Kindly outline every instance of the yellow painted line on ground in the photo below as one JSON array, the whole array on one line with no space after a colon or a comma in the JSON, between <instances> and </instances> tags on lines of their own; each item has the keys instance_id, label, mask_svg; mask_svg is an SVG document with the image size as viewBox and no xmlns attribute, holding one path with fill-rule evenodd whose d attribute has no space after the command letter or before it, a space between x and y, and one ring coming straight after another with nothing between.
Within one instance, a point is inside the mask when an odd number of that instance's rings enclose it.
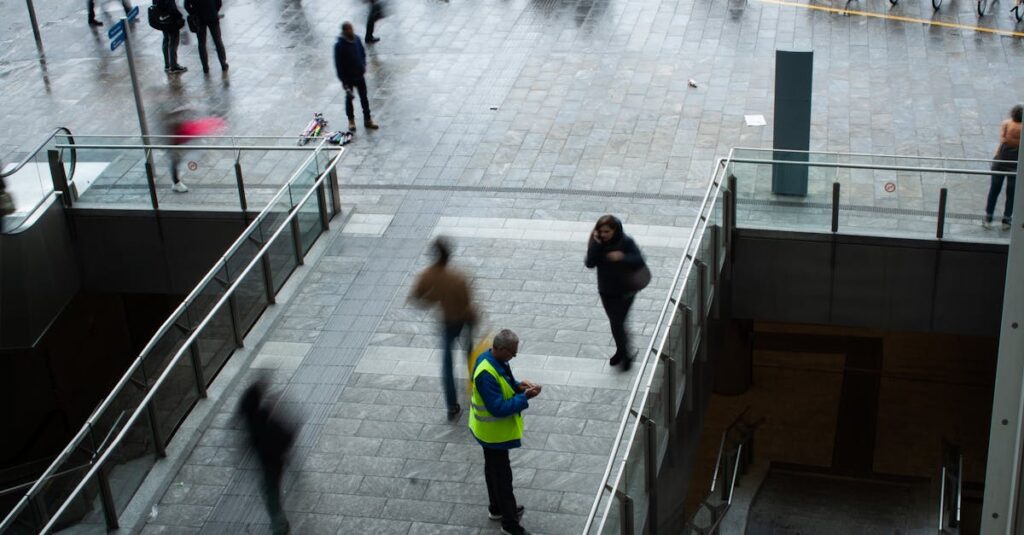
<instances>
[{"instance_id":1,"label":"yellow painted line on ground","mask_svg":"<svg viewBox=\"0 0 1024 535\"><path fill-rule=\"evenodd\" d=\"M822 11L839 14L852 15L911 23L917 23L948 28L1019 37L1024 37L1024 32L974 26L963 24L909 17L838 8L808 4L783 0L757 0L764 3Z\"/></svg>"}]
</instances>

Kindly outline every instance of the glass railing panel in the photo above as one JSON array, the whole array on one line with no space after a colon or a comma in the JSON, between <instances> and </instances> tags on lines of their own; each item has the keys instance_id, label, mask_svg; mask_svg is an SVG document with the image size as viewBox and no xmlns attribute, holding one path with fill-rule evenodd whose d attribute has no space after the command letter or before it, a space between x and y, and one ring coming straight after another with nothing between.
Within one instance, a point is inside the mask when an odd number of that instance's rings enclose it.
<instances>
[{"instance_id":1,"label":"glass railing panel","mask_svg":"<svg viewBox=\"0 0 1024 535\"><path fill-rule=\"evenodd\" d=\"M196 345L203 372L203 377L207 384L211 383L216 375L237 347L235 342L230 304L226 303L214 313L210 320L201 331Z\"/></svg>"},{"instance_id":2,"label":"glass railing panel","mask_svg":"<svg viewBox=\"0 0 1024 535\"><path fill-rule=\"evenodd\" d=\"M268 304L263 276L263 263L257 260L260 247L257 243L251 240L246 240L239 248L237 252L227 260L227 270L229 279L234 283L249 264L255 260L252 270L243 279L238 285L234 293L234 298L240 324L240 329L243 334L248 331Z\"/></svg>"},{"instance_id":3,"label":"glass railing panel","mask_svg":"<svg viewBox=\"0 0 1024 535\"><path fill-rule=\"evenodd\" d=\"M646 475L645 471L646 461L645 433L642 423L633 439L629 453L625 463L625 470L619 487L633 500L634 513L633 524L636 533L643 533L649 500L646 484Z\"/></svg>"},{"instance_id":4,"label":"glass railing panel","mask_svg":"<svg viewBox=\"0 0 1024 535\"><path fill-rule=\"evenodd\" d=\"M188 336L186 331L173 324L156 342L152 350L143 355L142 368L139 378L142 384L149 385L156 381L162 371L168 366L171 359L182 347ZM183 313L176 323L186 329L191 327Z\"/></svg>"},{"instance_id":5,"label":"glass railing panel","mask_svg":"<svg viewBox=\"0 0 1024 535\"><path fill-rule=\"evenodd\" d=\"M12 172L17 162L8 162L0 169L1 173L12 173L4 178L6 186L6 191L10 194L15 207L15 212L0 221L6 229L14 228L31 215L33 211L53 190L53 184L49 169L47 149L37 152L19 171Z\"/></svg>"},{"instance_id":6,"label":"glass railing panel","mask_svg":"<svg viewBox=\"0 0 1024 535\"><path fill-rule=\"evenodd\" d=\"M88 481L81 492L73 499L63 513L54 522L54 533L80 535L104 535L108 533L101 503L99 486L95 478ZM75 485L79 482L84 473L75 478ZM54 503L54 514L61 503Z\"/></svg>"},{"instance_id":7,"label":"glass railing panel","mask_svg":"<svg viewBox=\"0 0 1024 535\"><path fill-rule=\"evenodd\" d=\"M275 294L279 291L297 265L295 245L291 228L285 228L269 248L266 253L271 270ZM271 205L265 219L260 222L259 229L264 240L268 240L273 236L277 229L284 225L291 207L290 196L286 193Z\"/></svg>"},{"instance_id":8,"label":"glass railing panel","mask_svg":"<svg viewBox=\"0 0 1024 535\"><path fill-rule=\"evenodd\" d=\"M157 460L157 453L147 413L144 412L128 429L124 439L114 447L106 462L106 466L115 508L119 515L123 512Z\"/></svg>"},{"instance_id":9,"label":"glass railing panel","mask_svg":"<svg viewBox=\"0 0 1024 535\"><path fill-rule=\"evenodd\" d=\"M191 356L187 349L183 356L172 365L164 382L156 392L151 402L161 438L166 442L170 439L193 406L200 398Z\"/></svg>"},{"instance_id":10,"label":"glass railing panel","mask_svg":"<svg viewBox=\"0 0 1024 535\"><path fill-rule=\"evenodd\" d=\"M62 504L70 497L73 490L90 467L91 456L86 452L80 449L74 452L57 467L52 477L45 482L36 498L36 502L44 508L46 517L54 515ZM79 497L71 505L66 516L78 519L82 518L88 514L92 506L91 500ZM40 522L46 522L50 520L22 514L19 518L32 525L41 527ZM38 528L34 531L25 531L25 533L39 533ZM31 505L28 510L32 509Z\"/></svg>"},{"instance_id":11,"label":"glass railing panel","mask_svg":"<svg viewBox=\"0 0 1024 535\"><path fill-rule=\"evenodd\" d=\"M297 206L298 213L296 217L298 222L299 232L303 253L307 253L323 229L319 209L317 194L313 194L303 203L303 199L307 192L311 191L319 176L317 169L318 161L312 161L301 170L296 178L289 186L289 191L293 206Z\"/></svg>"}]
</instances>

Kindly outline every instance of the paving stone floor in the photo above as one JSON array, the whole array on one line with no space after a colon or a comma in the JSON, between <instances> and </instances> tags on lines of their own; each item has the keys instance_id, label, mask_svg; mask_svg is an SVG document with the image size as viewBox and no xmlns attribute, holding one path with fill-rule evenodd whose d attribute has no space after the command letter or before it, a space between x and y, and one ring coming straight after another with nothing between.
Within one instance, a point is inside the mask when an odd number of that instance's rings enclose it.
<instances>
[{"instance_id":1,"label":"paving stone floor","mask_svg":"<svg viewBox=\"0 0 1024 535\"><path fill-rule=\"evenodd\" d=\"M883 19L836 15L758 0L479 0L392 0L392 15L378 25L381 42L369 49L369 88L379 132L360 131L341 163L344 202L358 211L347 230L327 234L331 247L263 342L252 370L271 369L285 409L304 416L286 502L299 533L467 533L495 531L483 516L480 458L464 428L445 423L437 383L436 327L428 315L405 306L403 295L433 232L500 219L551 222L555 236L459 233L459 265L472 272L491 327L509 326L524 336L519 372L549 383L544 396L529 410L527 444L514 458L519 495L529 509L526 524L541 533L577 532L596 486L629 376L613 374L603 362L611 342L572 228L610 210L655 238L659 227L689 228L715 158L734 146L770 146L775 49L812 49L816 52L811 147L820 150L988 158L999 122L1024 88L1024 75L1012 65L1024 55L1021 38ZM202 76L193 38L179 51L189 73L169 78L161 70L158 33L138 23L138 66L151 123L165 110L182 104L227 118L230 134L296 136L313 112L323 111L334 127L343 123L343 95L332 70L330 48L342 19L354 19L360 34L366 7L360 1L225 0L223 27L231 71ZM0 158L14 161L57 125L79 134L136 134L138 128L123 51L109 52L105 33L87 28L83 1L37 2L46 56L39 58L21 0L0 0ZM239 448L238 424L225 406L167 492L147 532L155 533L264 531L251 455ZM971 2L950 1L936 14L926 2L867 0L855 6L867 11L1013 30L1003 7L979 21ZM644 248L655 269L656 283L637 303L633 327L647 334L680 252L668 243ZM901 206L926 206L925 189L913 182L899 188ZM889 207L877 188L879 177L862 184L860 204ZM962 211L982 204L985 179L963 189ZM197 197L221 187L185 173ZM744 127L744 114L765 114L768 127Z\"/></svg>"}]
</instances>

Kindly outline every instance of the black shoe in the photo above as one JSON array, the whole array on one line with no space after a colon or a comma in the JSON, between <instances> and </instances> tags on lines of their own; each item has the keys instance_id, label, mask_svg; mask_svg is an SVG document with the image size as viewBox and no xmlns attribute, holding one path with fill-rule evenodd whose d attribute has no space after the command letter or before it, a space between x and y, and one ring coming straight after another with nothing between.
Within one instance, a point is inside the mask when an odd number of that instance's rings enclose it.
<instances>
[{"instance_id":1,"label":"black shoe","mask_svg":"<svg viewBox=\"0 0 1024 535\"><path fill-rule=\"evenodd\" d=\"M628 372L631 368L632 362L632 358L625 358L622 362L622 366L621 368L623 372Z\"/></svg>"},{"instance_id":2,"label":"black shoe","mask_svg":"<svg viewBox=\"0 0 1024 535\"><path fill-rule=\"evenodd\" d=\"M365 38L365 42L369 44L375 43L380 41L380 39L376 37L372 36L369 36Z\"/></svg>"},{"instance_id":3,"label":"black shoe","mask_svg":"<svg viewBox=\"0 0 1024 535\"><path fill-rule=\"evenodd\" d=\"M521 526L517 526L516 528L509 529L502 527L500 532L504 535L531 535L531 533Z\"/></svg>"},{"instance_id":4,"label":"black shoe","mask_svg":"<svg viewBox=\"0 0 1024 535\"><path fill-rule=\"evenodd\" d=\"M452 409L448 411L447 418L449 422L453 422L457 420L462 411L461 406L457 405Z\"/></svg>"},{"instance_id":5,"label":"black shoe","mask_svg":"<svg viewBox=\"0 0 1024 535\"><path fill-rule=\"evenodd\" d=\"M96 27L103 26L102 22L94 18L92 18L88 20L88 25Z\"/></svg>"},{"instance_id":6,"label":"black shoe","mask_svg":"<svg viewBox=\"0 0 1024 535\"><path fill-rule=\"evenodd\" d=\"M611 366L615 366L619 364L623 360L623 356L619 353L617 351L609 360L609 365Z\"/></svg>"},{"instance_id":7,"label":"black shoe","mask_svg":"<svg viewBox=\"0 0 1024 535\"><path fill-rule=\"evenodd\" d=\"M229 69L229 64L225 63L222 63L221 66L223 72L227 72Z\"/></svg>"},{"instance_id":8,"label":"black shoe","mask_svg":"<svg viewBox=\"0 0 1024 535\"><path fill-rule=\"evenodd\" d=\"M502 514L492 512L489 508L488 513L488 518L493 521L498 521L502 519ZM522 520L523 515L525 510L524 506L521 505L517 507L517 522Z\"/></svg>"},{"instance_id":9,"label":"black shoe","mask_svg":"<svg viewBox=\"0 0 1024 535\"><path fill-rule=\"evenodd\" d=\"M170 68L169 72L173 74L178 74L182 73L187 72L188 68L180 65L177 65Z\"/></svg>"},{"instance_id":10,"label":"black shoe","mask_svg":"<svg viewBox=\"0 0 1024 535\"><path fill-rule=\"evenodd\" d=\"M209 66L207 65L203 65L202 68L204 74L208 74L210 71Z\"/></svg>"}]
</instances>

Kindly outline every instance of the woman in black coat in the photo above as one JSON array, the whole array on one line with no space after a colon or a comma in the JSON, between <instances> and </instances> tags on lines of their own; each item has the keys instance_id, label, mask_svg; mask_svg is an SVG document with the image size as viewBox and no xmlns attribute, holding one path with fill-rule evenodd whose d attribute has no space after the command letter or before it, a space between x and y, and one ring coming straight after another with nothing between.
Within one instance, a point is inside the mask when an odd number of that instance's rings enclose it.
<instances>
[{"instance_id":1,"label":"woman in black coat","mask_svg":"<svg viewBox=\"0 0 1024 535\"><path fill-rule=\"evenodd\" d=\"M612 367L621 363L624 371L630 369L632 356L630 352L629 338L625 323L637 291L631 287L630 278L639 270L645 267L645 262L641 252L633 239L624 233L621 221L614 216L605 215L598 220L590 236L585 263L587 268L597 268L598 289L602 304L608 317L616 347L616 351L609 362Z\"/></svg>"}]
</instances>

